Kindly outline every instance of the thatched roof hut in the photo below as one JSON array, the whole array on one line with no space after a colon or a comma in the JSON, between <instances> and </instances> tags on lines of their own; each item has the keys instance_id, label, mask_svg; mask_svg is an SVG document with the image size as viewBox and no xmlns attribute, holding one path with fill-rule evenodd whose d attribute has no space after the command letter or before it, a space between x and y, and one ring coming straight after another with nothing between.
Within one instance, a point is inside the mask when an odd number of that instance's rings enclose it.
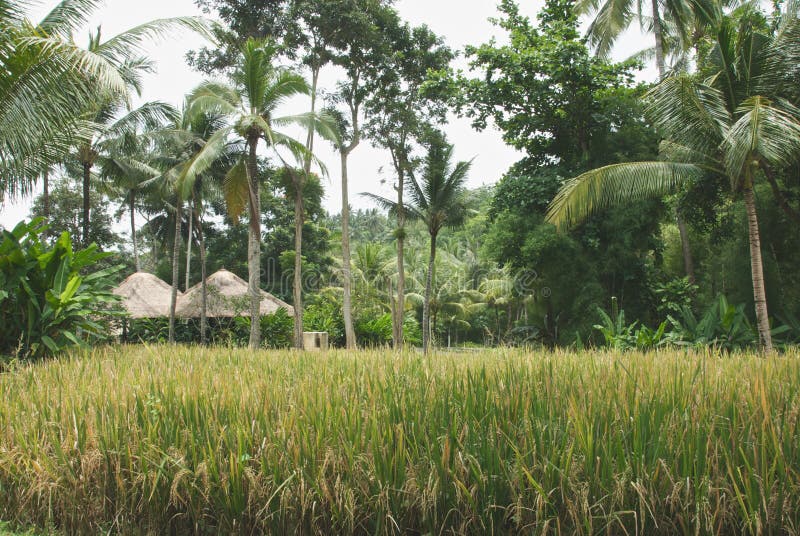
<instances>
[{"instance_id":1,"label":"thatched roof hut","mask_svg":"<svg viewBox=\"0 0 800 536\"><path fill-rule=\"evenodd\" d=\"M122 297L122 304L133 319L152 318L169 316L171 293L171 286L154 275L144 272L137 272L130 276L112 291L115 294ZM178 299L180 300L182 294L178 291Z\"/></svg>"},{"instance_id":2,"label":"thatched roof hut","mask_svg":"<svg viewBox=\"0 0 800 536\"><path fill-rule=\"evenodd\" d=\"M221 317L249 316L249 306L248 283L229 271L222 269L207 278L207 314L208 318ZM198 283L183 294L178 302L176 316L183 318L196 318L201 315L202 303L202 283ZM272 295L262 290L261 315L274 314L279 308L284 308L291 315L295 314L293 307Z\"/></svg>"}]
</instances>

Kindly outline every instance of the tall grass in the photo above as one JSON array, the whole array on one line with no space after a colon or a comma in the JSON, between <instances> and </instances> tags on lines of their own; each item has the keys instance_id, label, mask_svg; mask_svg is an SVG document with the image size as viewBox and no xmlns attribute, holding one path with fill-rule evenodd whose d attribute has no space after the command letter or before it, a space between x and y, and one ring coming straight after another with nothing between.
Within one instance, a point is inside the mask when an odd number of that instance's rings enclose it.
<instances>
[{"instance_id":1,"label":"tall grass","mask_svg":"<svg viewBox=\"0 0 800 536\"><path fill-rule=\"evenodd\" d=\"M482 355L397 356L389 352L306 354L157 347L106 350L0 374L0 518L22 526L54 527L68 533L107 531L114 533L433 533L721 534L800 533L800 353L768 359L745 355L720 357L669 352L648 354L488 352Z\"/></svg>"}]
</instances>

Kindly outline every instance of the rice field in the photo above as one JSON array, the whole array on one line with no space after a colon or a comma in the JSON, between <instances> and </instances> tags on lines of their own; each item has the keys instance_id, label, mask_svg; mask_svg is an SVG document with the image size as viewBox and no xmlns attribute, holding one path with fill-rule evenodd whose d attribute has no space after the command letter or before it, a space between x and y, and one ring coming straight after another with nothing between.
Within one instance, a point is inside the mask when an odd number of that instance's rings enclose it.
<instances>
[{"instance_id":1,"label":"rice field","mask_svg":"<svg viewBox=\"0 0 800 536\"><path fill-rule=\"evenodd\" d=\"M800 352L767 359L746 355L688 354L676 351L645 354L490 351L480 354L397 355L389 351L317 354L164 347L111 348L0 374L0 518L11 528L68 533L157 534L402 534L800 534Z\"/></svg>"}]
</instances>

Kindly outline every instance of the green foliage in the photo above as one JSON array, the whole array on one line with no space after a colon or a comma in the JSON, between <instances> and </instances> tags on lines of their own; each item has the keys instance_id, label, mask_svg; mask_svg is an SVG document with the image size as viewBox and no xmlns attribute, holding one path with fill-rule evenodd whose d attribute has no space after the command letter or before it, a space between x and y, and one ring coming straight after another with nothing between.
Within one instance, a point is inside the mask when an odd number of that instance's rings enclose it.
<instances>
[{"instance_id":1,"label":"green foliage","mask_svg":"<svg viewBox=\"0 0 800 536\"><path fill-rule=\"evenodd\" d=\"M65 230L51 247L43 239L46 228L39 219L30 223L20 222L12 232L4 231L0 247L0 315L3 319L0 329L0 354L13 355L23 359L38 359L56 354L74 346L82 347L110 338L109 317L116 315L114 308L119 299L110 292L118 267L89 272L97 263L109 255L99 252L95 244L81 251L73 251L70 235Z\"/></svg>"},{"instance_id":2,"label":"green foliage","mask_svg":"<svg viewBox=\"0 0 800 536\"><path fill-rule=\"evenodd\" d=\"M758 341L758 335L745 313L745 306L741 304L737 306L730 304L724 296L719 296L717 303L712 304L699 319L688 306L681 307L680 314L668 318L673 327L669 337L674 344L699 347L704 346L709 346L723 350L735 350L755 346Z\"/></svg>"},{"instance_id":3,"label":"green foliage","mask_svg":"<svg viewBox=\"0 0 800 536\"><path fill-rule=\"evenodd\" d=\"M249 340L250 318L242 316L230 318L208 318L208 340L211 345L234 347L247 347ZM283 308L274 313L261 316L262 347L270 349L284 349L291 346L293 338L293 319ZM131 342L154 344L168 342L169 318L134 319L128 324L126 338ZM186 344L201 344L200 324L198 319L176 321L175 342Z\"/></svg>"},{"instance_id":4,"label":"green foliage","mask_svg":"<svg viewBox=\"0 0 800 536\"><path fill-rule=\"evenodd\" d=\"M631 62L616 64L591 56L579 33L577 19L568 0L549 0L540 15L540 26L534 26L528 18L520 15L518 6L512 0L504 0L499 7L502 16L495 24L508 33L510 44L502 46L492 42L476 47L468 46L465 53L471 61L470 67L480 73L480 77L459 81L465 90L455 96L461 110L473 119L474 127L485 129L490 119L500 128L507 143L526 153L531 165L544 166L557 162L566 170L580 169L602 160L613 159L618 152L633 153L658 141L653 134L639 137L631 136L633 130L641 131L642 119L637 113L642 90L631 87L636 64ZM626 140L622 145L616 140Z\"/></svg>"},{"instance_id":5,"label":"green foliage","mask_svg":"<svg viewBox=\"0 0 800 536\"><path fill-rule=\"evenodd\" d=\"M688 277L679 278L673 279L665 283L657 283L653 290L659 301L657 306L659 314L663 316L682 312L686 308L691 308L693 297L697 293L698 287L690 282Z\"/></svg>"},{"instance_id":6,"label":"green foliage","mask_svg":"<svg viewBox=\"0 0 800 536\"><path fill-rule=\"evenodd\" d=\"M357 319L354 327L360 344L367 347L381 347L392 343L392 319L391 314L387 313L376 317L362 317Z\"/></svg>"},{"instance_id":7,"label":"green foliage","mask_svg":"<svg viewBox=\"0 0 800 536\"><path fill-rule=\"evenodd\" d=\"M637 321L631 324L626 323L624 311L619 309L617 299L612 297L612 305L610 315L598 307L597 311L602 323L594 326L603 336L607 346L619 351L636 350L644 351L651 350L664 345L668 340L664 333L667 326L667 321L662 322L655 330L651 329L644 325L639 326Z\"/></svg>"},{"instance_id":8,"label":"green foliage","mask_svg":"<svg viewBox=\"0 0 800 536\"><path fill-rule=\"evenodd\" d=\"M327 332L329 336L329 343L335 347L343 346L345 342L345 331L342 313L342 297L341 292L330 288L326 288L311 296L305 307L303 321L304 329L308 331Z\"/></svg>"},{"instance_id":9,"label":"green foliage","mask_svg":"<svg viewBox=\"0 0 800 536\"><path fill-rule=\"evenodd\" d=\"M77 243L84 243L82 236L82 208L83 200L81 189L80 179L66 174L55 181L51 179L49 195L49 215L45 216L43 195L36 196L30 211L30 219L43 218L50 229L56 229L62 232L68 232ZM120 237L113 232L113 220L109 211L110 205L108 200L95 187L90 192L90 201L92 209L92 217L90 221L88 242L97 244L98 248L104 251L110 250L120 244Z\"/></svg>"}]
</instances>

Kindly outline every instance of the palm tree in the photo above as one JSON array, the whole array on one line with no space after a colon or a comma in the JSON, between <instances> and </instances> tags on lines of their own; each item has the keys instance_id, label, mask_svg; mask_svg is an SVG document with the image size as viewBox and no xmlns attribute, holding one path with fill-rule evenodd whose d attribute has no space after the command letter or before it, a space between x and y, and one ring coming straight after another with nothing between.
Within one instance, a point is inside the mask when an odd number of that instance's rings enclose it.
<instances>
[{"instance_id":1,"label":"palm tree","mask_svg":"<svg viewBox=\"0 0 800 536\"><path fill-rule=\"evenodd\" d=\"M202 233L202 222L199 215L203 208L202 185L204 177L212 171L214 165L220 160L228 162L232 160L221 116L192 110L187 106L173 124L156 134L159 138L160 145L152 165L164 171L155 175L145 186L157 186L161 189L164 204L174 215L174 226L172 260L172 281L169 328L169 341L174 343L175 327L175 314L179 281L179 269L184 213L183 204L192 201L187 218L190 229L196 229L199 238L202 273L201 339L205 343L206 325L205 246ZM192 230L187 234L187 243L192 243ZM191 253L187 246L187 256Z\"/></svg>"},{"instance_id":2,"label":"palm tree","mask_svg":"<svg viewBox=\"0 0 800 536\"><path fill-rule=\"evenodd\" d=\"M702 180L727 179L734 193L742 193L747 214L753 287L757 324L762 346L766 352L773 350L764 283L759 231L754 192L754 183L763 176L768 180L775 172L796 161L800 155L800 110L791 102L797 102L796 83L788 83L789 75L800 61L800 23L795 13L786 15L774 34L770 34L755 8L749 8L736 18L720 15L713 28L711 46L706 65L702 66L707 78L682 74L666 78L648 94L648 113L666 137L661 148L661 161L612 165L588 172L567 182L552 203L547 216L549 221L563 227L581 220L594 211L612 204L661 195L680 185Z\"/></svg>"},{"instance_id":3,"label":"palm tree","mask_svg":"<svg viewBox=\"0 0 800 536\"><path fill-rule=\"evenodd\" d=\"M35 181L53 165L63 162L76 139L89 133L90 127L80 118L87 106L106 95L118 95L125 93L125 84L117 70L107 62L74 45L71 38L72 29L85 23L99 2L92 0L64 0L54 7L38 24L30 21L24 11L31 3L18 0L5 0L0 7L0 121L0 197L28 194Z\"/></svg>"},{"instance_id":4,"label":"palm tree","mask_svg":"<svg viewBox=\"0 0 800 536\"><path fill-rule=\"evenodd\" d=\"M666 52L683 49L690 38L689 29L693 19L692 2L659 2L659 0L651 0L649 7L646 3L629 0L579 0L576 5L576 10L579 15L594 13L595 17L591 23L587 32L590 41L596 48L597 53L602 56L608 55L616 40L637 19L641 28L654 34L655 46L652 53L655 57L659 79L666 75ZM645 12L646 7L650 8L649 13Z\"/></svg>"},{"instance_id":5,"label":"palm tree","mask_svg":"<svg viewBox=\"0 0 800 536\"><path fill-rule=\"evenodd\" d=\"M423 352L428 354L431 343L431 301L436 255L437 238L443 227L455 227L463 224L466 218L467 212L463 197L464 189L471 163L463 161L453 165L452 160L454 147L446 142L442 135L435 135L431 141L420 181L412 172L407 183L409 202L404 205L409 219L423 222L430 236L430 250L426 275L425 292L423 306ZM370 198L393 211L398 210L398 202L379 196L367 194Z\"/></svg>"},{"instance_id":6,"label":"palm tree","mask_svg":"<svg viewBox=\"0 0 800 536\"><path fill-rule=\"evenodd\" d=\"M152 140L150 136L151 132L133 133L111 140L106 147L107 156L101 162L101 176L104 193L121 200L118 218L126 211L128 212L135 271L141 271L141 266L138 248L136 220L137 197L156 171L146 163L150 157L149 152L153 150Z\"/></svg>"},{"instance_id":7,"label":"palm tree","mask_svg":"<svg viewBox=\"0 0 800 536\"><path fill-rule=\"evenodd\" d=\"M232 85L210 82L203 84L192 93L190 100L192 109L220 113L230 118L229 124L218 132L223 138L235 133L246 145L248 154L232 167L225 180L225 197L229 215L235 220L247 209L249 222L248 261L251 327L249 345L252 350L260 347L260 269L261 235L260 177L258 171L258 149L261 139L282 160L278 148L285 148L299 159L306 157L308 152L302 143L276 129L295 124L307 128L312 124L316 130L325 131L325 123L316 112L290 116L275 117L276 110L289 99L297 95L308 95L311 89L302 77L290 71L273 65L274 49L264 41L251 38L242 46L240 58L232 77Z\"/></svg>"},{"instance_id":8,"label":"palm tree","mask_svg":"<svg viewBox=\"0 0 800 536\"><path fill-rule=\"evenodd\" d=\"M116 69L126 88L125 92L105 95L85 110L83 117L92 127L92 134L88 136L78 145L77 157L83 168L83 194L84 198L83 217L83 243L88 246L88 234L90 215L89 193L92 169L97 159L102 157L104 146L109 138L134 130L140 126L151 129L155 128L165 120L172 120L176 117L172 107L159 102L147 103L134 110L130 110L130 98L133 93L141 94L142 75L153 71L153 63L144 57L138 55L142 44L148 39L161 36L173 27L182 26L204 31L203 24L192 18L158 19L141 25L103 41L100 27L90 36L87 52L103 60Z\"/></svg>"}]
</instances>

